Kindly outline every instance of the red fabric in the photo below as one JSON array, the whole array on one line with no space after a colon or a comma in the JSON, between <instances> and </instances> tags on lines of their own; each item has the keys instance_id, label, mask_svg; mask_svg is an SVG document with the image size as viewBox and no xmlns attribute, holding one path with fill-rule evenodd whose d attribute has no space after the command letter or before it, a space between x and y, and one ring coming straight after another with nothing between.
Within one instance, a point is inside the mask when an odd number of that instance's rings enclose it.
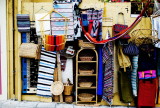
<instances>
[{"instance_id":1,"label":"red fabric","mask_svg":"<svg viewBox=\"0 0 160 108\"><path fill-rule=\"evenodd\" d=\"M138 96L138 107L145 106L155 107L156 100L157 88L157 84L158 80L156 77L155 79L149 80L139 80Z\"/></svg>"},{"instance_id":2,"label":"red fabric","mask_svg":"<svg viewBox=\"0 0 160 108\"><path fill-rule=\"evenodd\" d=\"M88 32L90 35L92 30L93 24L93 20L89 20L88 31Z\"/></svg>"}]
</instances>

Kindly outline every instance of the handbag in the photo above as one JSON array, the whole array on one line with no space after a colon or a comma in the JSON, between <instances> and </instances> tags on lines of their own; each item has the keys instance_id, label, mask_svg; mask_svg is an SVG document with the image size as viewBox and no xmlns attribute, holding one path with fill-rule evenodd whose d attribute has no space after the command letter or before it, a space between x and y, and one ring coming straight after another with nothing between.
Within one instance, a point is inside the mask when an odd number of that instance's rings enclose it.
<instances>
[{"instance_id":1,"label":"handbag","mask_svg":"<svg viewBox=\"0 0 160 108\"><path fill-rule=\"evenodd\" d=\"M139 54L139 49L138 48L134 43L130 42L128 45L124 45L123 49L123 53L127 55L135 56Z\"/></svg>"},{"instance_id":2,"label":"handbag","mask_svg":"<svg viewBox=\"0 0 160 108\"><path fill-rule=\"evenodd\" d=\"M127 69L127 72L122 71L124 70L119 70L118 75L118 88L119 92L120 100L121 101L125 103L131 103L133 100L132 89L131 84L131 80L130 80L128 72L129 72Z\"/></svg>"},{"instance_id":3,"label":"handbag","mask_svg":"<svg viewBox=\"0 0 160 108\"><path fill-rule=\"evenodd\" d=\"M143 80L139 80L138 86L139 84L138 89L139 87L138 92L138 107L145 106L151 107L155 107L156 100L155 102L156 98L156 96L158 89L158 81L156 77L155 79Z\"/></svg>"},{"instance_id":4,"label":"handbag","mask_svg":"<svg viewBox=\"0 0 160 108\"><path fill-rule=\"evenodd\" d=\"M126 68L131 66L131 63L129 57L123 53L122 48L121 46L119 47L118 60L120 68L124 68L124 72L126 72Z\"/></svg>"},{"instance_id":5,"label":"handbag","mask_svg":"<svg viewBox=\"0 0 160 108\"><path fill-rule=\"evenodd\" d=\"M122 30L126 30L124 29L128 28L128 25L125 25L124 15L121 11L119 14L118 12L118 16L121 14L122 14L124 22L124 24L118 24L118 17L117 18L117 24L113 25L113 35L114 35L122 31ZM122 35L121 39L130 39L131 37L127 34L123 36Z\"/></svg>"},{"instance_id":6,"label":"handbag","mask_svg":"<svg viewBox=\"0 0 160 108\"><path fill-rule=\"evenodd\" d=\"M19 51L19 55L20 57L29 58L39 59L40 57L40 52L41 48L40 45L32 43L22 43L20 46Z\"/></svg>"},{"instance_id":7,"label":"handbag","mask_svg":"<svg viewBox=\"0 0 160 108\"><path fill-rule=\"evenodd\" d=\"M139 79L151 79L156 78L156 70L148 70L146 71L139 71L138 73Z\"/></svg>"}]
</instances>

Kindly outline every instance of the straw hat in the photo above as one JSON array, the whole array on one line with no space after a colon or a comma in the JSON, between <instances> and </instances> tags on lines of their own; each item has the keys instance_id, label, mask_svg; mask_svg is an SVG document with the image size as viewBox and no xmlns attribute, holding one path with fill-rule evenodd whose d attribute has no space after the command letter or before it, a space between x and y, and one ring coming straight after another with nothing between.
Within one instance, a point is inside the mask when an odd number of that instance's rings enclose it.
<instances>
[{"instance_id":1,"label":"straw hat","mask_svg":"<svg viewBox=\"0 0 160 108\"><path fill-rule=\"evenodd\" d=\"M54 95L59 95L63 92L64 88L64 86L62 82L60 81L56 81L52 83L51 86L51 93Z\"/></svg>"}]
</instances>

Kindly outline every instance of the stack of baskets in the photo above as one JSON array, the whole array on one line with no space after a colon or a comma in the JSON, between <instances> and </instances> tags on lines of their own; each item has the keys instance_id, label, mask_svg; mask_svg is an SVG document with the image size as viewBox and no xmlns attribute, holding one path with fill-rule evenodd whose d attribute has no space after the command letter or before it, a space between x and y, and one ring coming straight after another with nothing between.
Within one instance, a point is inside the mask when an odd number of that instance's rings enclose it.
<instances>
[{"instance_id":1,"label":"stack of baskets","mask_svg":"<svg viewBox=\"0 0 160 108\"><path fill-rule=\"evenodd\" d=\"M93 101L92 100L95 96L95 95L88 93L82 93L78 95L78 97L80 100L81 101L85 102L89 101Z\"/></svg>"}]
</instances>

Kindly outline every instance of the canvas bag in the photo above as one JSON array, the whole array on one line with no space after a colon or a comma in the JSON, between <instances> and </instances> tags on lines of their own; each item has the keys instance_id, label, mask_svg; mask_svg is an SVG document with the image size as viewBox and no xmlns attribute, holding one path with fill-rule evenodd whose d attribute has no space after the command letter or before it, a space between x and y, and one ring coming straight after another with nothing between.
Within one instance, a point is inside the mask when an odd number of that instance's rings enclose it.
<instances>
[{"instance_id":1,"label":"canvas bag","mask_svg":"<svg viewBox=\"0 0 160 108\"><path fill-rule=\"evenodd\" d=\"M121 47L120 45L118 55L118 60L120 68L124 68L124 72L126 72L126 68L131 66L131 63L129 57L123 53L122 49L122 45Z\"/></svg>"},{"instance_id":2,"label":"canvas bag","mask_svg":"<svg viewBox=\"0 0 160 108\"><path fill-rule=\"evenodd\" d=\"M128 72L124 72L122 68L120 71L119 69L118 76L118 88L119 92L120 100L125 103L131 103L133 99L132 90L130 78L129 79L128 73L129 72L127 69Z\"/></svg>"}]
</instances>

